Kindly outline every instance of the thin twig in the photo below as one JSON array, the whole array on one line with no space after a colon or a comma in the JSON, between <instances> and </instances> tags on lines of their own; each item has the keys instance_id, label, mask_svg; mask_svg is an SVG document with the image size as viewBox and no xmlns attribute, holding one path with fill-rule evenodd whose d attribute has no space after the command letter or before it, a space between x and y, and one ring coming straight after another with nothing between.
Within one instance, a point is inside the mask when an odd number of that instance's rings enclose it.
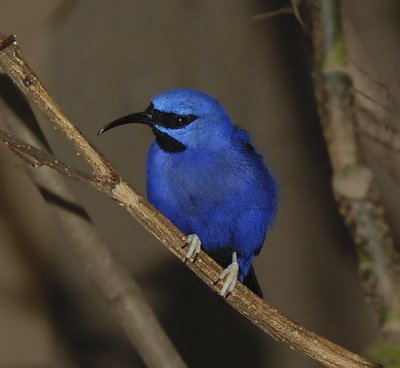
<instances>
[{"instance_id":1,"label":"thin twig","mask_svg":"<svg viewBox=\"0 0 400 368\"><path fill-rule=\"evenodd\" d=\"M360 90L355 87L353 87L354 92L358 95L366 99L367 101L372 103L378 106L384 110L393 114L398 115L399 115L399 111L398 111L387 106L375 99L366 93Z\"/></svg>"},{"instance_id":2,"label":"thin twig","mask_svg":"<svg viewBox=\"0 0 400 368\"><path fill-rule=\"evenodd\" d=\"M251 19L251 20L255 21L259 21L276 17L276 16L292 14L294 13L292 6L288 6L286 7L280 8L276 10L258 14L252 16Z\"/></svg>"},{"instance_id":3,"label":"thin twig","mask_svg":"<svg viewBox=\"0 0 400 368\"><path fill-rule=\"evenodd\" d=\"M97 173L104 174L98 180L102 182L101 191L113 198L165 245L170 251L182 261L185 254L183 247L186 237L152 206L142 198L120 177L116 173L112 167L85 139L81 134L66 118L21 57L15 42L0 52L0 66L13 80L22 91L27 94L46 115L53 124L61 130ZM302 326L291 320L259 298L239 282L233 293L226 299L229 304L261 329L278 340L285 342L298 351L328 367L352 367L356 368L379 367L379 364L371 362L307 330ZM215 283L222 268L203 252L194 263L188 261L187 266L191 269L211 288L217 292L220 286ZM96 189L100 190L98 186L92 181L87 183ZM24 83L28 79L30 83Z\"/></svg>"},{"instance_id":4,"label":"thin twig","mask_svg":"<svg viewBox=\"0 0 400 368\"><path fill-rule=\"evenodd\" d=\"M358 122L357 129L358 127L358 132L396 155L400 158L400 135L398 130L393 126L387 125L377 120L376 116L372 114L371 110L367 110L361 106L357 106L358 110L357 112Z\"/></svg>"},{"instance_id":5,"label":"thin twig","mask_svg":"<svg viewBox=\"0 0 400 368\"><path fill-rule=\"evenodd\" d=\"M138 286L131 276L126 268L113 253L110 248L98 235L86 212L78 203L74 195L66 183L64 178L52 170L46 168L39 170L29 170L28 173L59 220L76 254L100 292L108 302L131 341L147 366L156 368L161 367L168 368L185 367L184 363L158 322L156 317L145 300ZM6 76L0 76L0 112L1 116L10 130L21 137L32 145L39 147L43 150L48 147L47 143L37 136L40 128L24 96ZM38 160L27 157L26 153L20 153L22 145L1 132L0 134L8 141L9 147L31 166L37 167ZM61 172L76 173L75 178L86 175L51 158L46 161L57 166ZM22 117L15 115L15 108L26 112ZM43 156L35 149L35 156L43 160ZM12 98L12 108L7 104ZM33 152L31 146L28 152ZM19 149L13 148L17 144ZM29 129L26 122L30 123Z\"/></svg>"},{"instance_id":6,"label":"thin twig","mask_svg":"<svg viewBox=\"0 0 400 368\"><path fill-rule=\"evenodd\" d=\"M95 177L73 168L69 165L65 164L43 150L37 148L21 140L1 129L0 130L0 140L8 146L15 153L26 163L34 167L48 166L54 169L60 173L82 183L92 187L98 183Z\"/></svg>"},{"instance_id":7,"label":"thin twig","mask_svg":"<svg viewBox=\"0 0 400 368\"><path fill-rule=\"evenodd\" d=\"M307 31L307 28L304 22L300 13L300 3L304 1L302 0L292 0L292 5L277 9L277 10L267 12L254 15L250 19L255 22L267 19L269 19L282 15L294 15L297 20L299 23L303 28L303 29Z\"/></svg>"}]
</instances>

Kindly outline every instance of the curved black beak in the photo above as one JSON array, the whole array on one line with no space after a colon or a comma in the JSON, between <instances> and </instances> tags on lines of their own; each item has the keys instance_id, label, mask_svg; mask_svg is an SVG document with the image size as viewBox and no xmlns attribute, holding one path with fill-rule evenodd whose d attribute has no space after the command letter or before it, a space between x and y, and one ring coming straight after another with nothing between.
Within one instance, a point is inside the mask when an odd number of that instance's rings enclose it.
<instances>
[{"instance_id":1,"label":"curved black beak","mask_svg":"<svg viewBox=\"0 0 400 368\"><path fill-rule=\"evenodd\" d=\"M109 130L118 126L128 124L132 124L136 123L143 124L151 126L154 125L151 114L150 114L146 112L140 112L138 113L134 113L120 118L114 121L109 123L100 129L97 134L100 135Z\"/></svg>"}]
</instances>

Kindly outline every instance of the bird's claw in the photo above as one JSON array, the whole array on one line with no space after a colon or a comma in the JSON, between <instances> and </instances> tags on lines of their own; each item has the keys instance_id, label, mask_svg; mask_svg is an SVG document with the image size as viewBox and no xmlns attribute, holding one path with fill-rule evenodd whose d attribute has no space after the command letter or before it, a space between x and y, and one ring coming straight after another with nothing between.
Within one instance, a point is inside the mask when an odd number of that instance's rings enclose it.
<instances>
[{"instance_id":1,"label":"bird's claw","mask_svg":"<svg viewBox=\"0 0 400 368\"><path fill-rule=\"evenodd\" d=\"M237 280L239 272L239 265L237 261L237 257L235 252L234 251L232 259L232 263L226 268L222 271L218 279L218 281L225 279L225 280L219 293L219 295L226 297L230 294L231 294L235 287Z\"/></svg>"},{"instance_id":2,"label":"bird's claw","mask_svg":"<svg viewBox=\"0 0 400 368\"><path fill-rule=\"evenodd\" d=\"M186 239L185 246L188 245L189 247L187 252L184 258L184 261L189 260L193 257L193 262L195 262L200 253L201 249L201 242L199 238L196 234L189 234Z\"/></svg>"}]
</instances>

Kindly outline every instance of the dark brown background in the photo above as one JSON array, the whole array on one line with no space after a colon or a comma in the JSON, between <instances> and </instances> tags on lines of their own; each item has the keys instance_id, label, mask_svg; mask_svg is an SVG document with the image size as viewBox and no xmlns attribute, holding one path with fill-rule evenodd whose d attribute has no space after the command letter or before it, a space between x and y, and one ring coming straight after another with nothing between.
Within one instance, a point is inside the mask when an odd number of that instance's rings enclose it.
<instances>
[{"instance_id":1,"label":"dark brown background","mask_svg":"<svg viewBox=\"0 0 400 368\"><path fill-rule=\"evenodd\" d=\"M217 98L226 108L235 122L250 132L281 184L281 201L278 219L255 266L266 300L309 328L356 352L362 352L376 337L376 329L360 288L355 251L331 195L329 162L321 133L312 90L309 37L290 14L259 22L251 22L251 15L286 5L278 1L162 1L50 0L0 0L0 33L16 33L25 57L67 114L140 193L145 194L145 161L147 149L152 139L151 131L142 126L126 126L100 138L95 135L100 126L119 116L145 108L154 94L173 87L189 87L203 90ZM141 367L142 363L113 319L105 303L87 279L85 272L70 251L66 237L12 155L0 146L2 178L0 188L0 367ZM215 296L159 243L111 201L78 184L71 183L101 234L124 260L142 288L170 337L190 367L315 367L319 366L264 335ZM390 82L399 67L399 4L395 1L344 1L348 20L355 28L369 62L383 81ZM397 183L379 166L379 156L371 155L392 223L400 219L400 202ZM38 116L55 152L61 159L78 164L70 149Z\"/></svg>"}]
</instances>

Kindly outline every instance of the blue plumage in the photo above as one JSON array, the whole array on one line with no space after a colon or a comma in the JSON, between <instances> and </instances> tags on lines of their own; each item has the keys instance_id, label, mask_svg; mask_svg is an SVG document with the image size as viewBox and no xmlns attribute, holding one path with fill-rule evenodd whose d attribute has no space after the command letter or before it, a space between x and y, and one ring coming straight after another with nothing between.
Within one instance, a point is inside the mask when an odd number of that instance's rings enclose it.
<instances>
[{"instance_id":1,"label":"blue plumage","mask_svg":"<svg viewBox=\"0 0 400 368\"><path fill-rule=\"evenodd\" d=\"M227 256L231 257L234 251L239 267L238 277L241 282L254 275L251 266L253 257L259 253L263 245L266 233L274 220L277 206L277 185L247 133L233 124L225 111L217 101L205 94L194 90L178 89L165 92L155 97L151 105L144 113L132 114L108 125L101 132L118 125L130 122L141 122L151 126L155 134L156 138L149 151L147 163L147 185L149 201L177 226L185 235L196 234L200 240L202 249L217 259L224 267L230 265ZM256 282L249 280L248 285L258 292ZM234 285L227 285L224 294L233 290Z\"/></svg>"}]
</instances>

